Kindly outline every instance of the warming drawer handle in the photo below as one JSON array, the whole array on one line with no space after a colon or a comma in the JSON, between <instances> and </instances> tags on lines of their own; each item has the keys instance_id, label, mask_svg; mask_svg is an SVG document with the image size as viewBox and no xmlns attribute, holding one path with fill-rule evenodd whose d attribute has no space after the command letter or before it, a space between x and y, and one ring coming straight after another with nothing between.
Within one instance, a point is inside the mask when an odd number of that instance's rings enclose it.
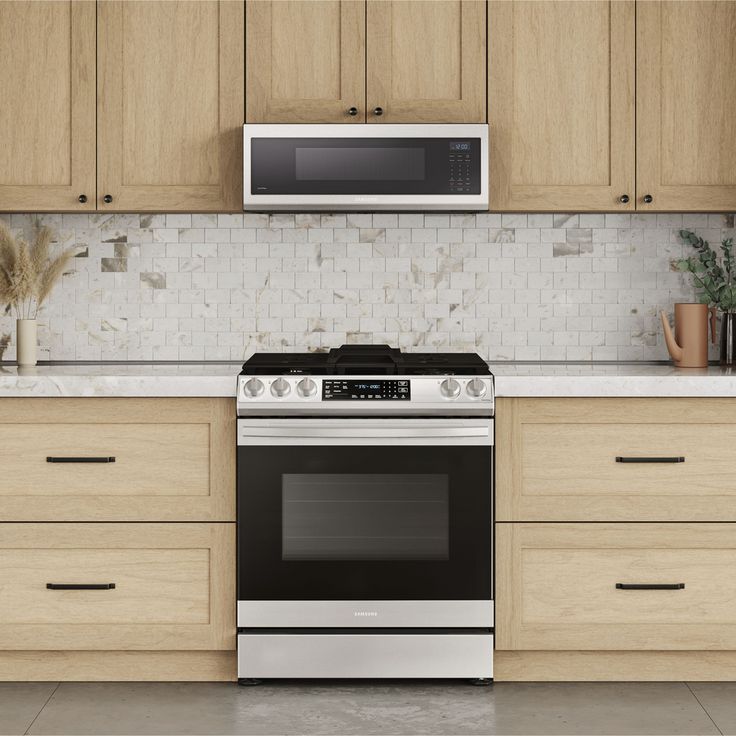
<instances>
[{"instance_id":1,"label":"warming drawer handle","mask_svg":"<svg viewBox=\"0 0 736 736\"><path fill-rule=\"evenodd\" d=\"M49 463L103 463L103 464L116 462L115 456L110 456L96 457L92 456L88 457L64 456L47 456L46 461Z\"/></svg>"},{"instance_id":2,"label":"warming drawer handle","mask_svg":"<svg viewBox=\"0 0 736 736\"><path fill-rule=\"evenodd\" d=\"M47 583L46 588L50 590L109 590L117 588L115 583L88 584L74 583L57 584L59 583Z\"/></svg>"},{"instance_id":3,"label":"warming drawer handle","mask_svg":"<svg viewBox=\"0 0 736 736\"><path fill-rule=\"evenodd\" d=\"M616 583L616 589L625 590L680 590L685 588L685 583L657 584L636 584Z\"/></svg>"},{"instance_id":4,"label":"warming drawer handle","mask_svg":"<svg viewBox=\"0 0 736 736\"><path fill-rule=\"evenodd\" d=\"M664 464L681 463L685 462L685 456L675 456L667 457L669 456L655 457L627 457L617 456L614 460L618 463L659 463Z\"/></svg>"}]
</instances>

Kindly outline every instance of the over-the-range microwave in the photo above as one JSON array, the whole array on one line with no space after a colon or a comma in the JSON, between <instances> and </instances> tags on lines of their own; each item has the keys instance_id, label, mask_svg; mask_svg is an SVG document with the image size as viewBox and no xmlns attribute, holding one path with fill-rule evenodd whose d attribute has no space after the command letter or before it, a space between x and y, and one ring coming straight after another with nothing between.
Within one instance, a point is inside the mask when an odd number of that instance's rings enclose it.
<instances>
[{"instance_id":1,"label":"over-the-range microwave","mask_svg":"<svg viewBox=\"0 0 736 736\"><path fill-rule=\"evenodd\" d=\"M244 129L244 209L260 211L350 210L355 211L391 210L439 210L460 211L488 209L488 127L480 124L245 124Z\"/></svg>"}]
</instances>

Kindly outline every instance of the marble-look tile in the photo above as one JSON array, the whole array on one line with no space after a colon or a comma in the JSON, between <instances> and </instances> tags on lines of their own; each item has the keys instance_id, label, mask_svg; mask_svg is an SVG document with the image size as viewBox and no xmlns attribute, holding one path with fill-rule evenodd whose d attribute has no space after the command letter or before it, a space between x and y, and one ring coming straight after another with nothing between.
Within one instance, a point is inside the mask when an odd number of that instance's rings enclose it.
<instances>
[{"instance_id":1,"label":"marble-look tile","mask_svg":"<svg viewBox=\"0 0 736 736\"><path fill-rule=\"evenodd\" d=\"M691 252L678 236L680 227L691 227L714 244L734 234L734 214L659 214L335 213L133 214L94 213L62 215L10 215L2 217L21 235L43 222L58 231L56 247L78 246L77 258L39 314L55 327L40 331L40 354L49 359L101 359L114 360L168 358L242 359L244 350L317 350L332 347L349 332L352 341L379 342L386 339L413 350L474 349L487 359L667 359L656 313L678 301L693 301L696 295L689 276L673 271L673 263ZM586 305L603 309L642 307L641 320L634 325L600 325L589 330L568 323L551 328L547 345L544 329L526 326L536 306ZM99 306L123 304L131 310L124 315L130 322L125 338L103 341L113 335L100 321L120 315ZM186 307L195 303L212 308L220 319L196 331L187 325ZM500 326L488 325L484 305L514 305L516 321ZM455 304L464 321L450 329L431 314L432 305ZM246 330L225 311L233 304L254 304L255 325ZM282 310L299 292L300 309L313 308L320 319L319 333L297 321L311 316ZM356 290L360 302L342 316L328 311L342 289ZM0 315L0 335L12 335L1 359L15 359L14 322L9 315ZM151 305L162 305L170 322L143 322ZM69 316L88 325L84 330L70 329ZM411 316L411 323L389 321L396 316ZM349 327L337 320L363 320ZM711 347L711 358L718 358L718 345Z\"/></svg>"}]
</instances>

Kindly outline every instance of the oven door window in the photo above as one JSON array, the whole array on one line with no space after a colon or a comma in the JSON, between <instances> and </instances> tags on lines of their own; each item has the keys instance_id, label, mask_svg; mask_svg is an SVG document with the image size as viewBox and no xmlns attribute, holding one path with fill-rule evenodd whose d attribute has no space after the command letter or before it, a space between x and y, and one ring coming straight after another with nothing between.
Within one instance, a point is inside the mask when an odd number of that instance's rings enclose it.
<instances>
[{"instance_id":1,"label":"oven door window","mask_svg":"<svg viewBox=\"0 0 736 736\"><path fill-rule=\"evenodd\" d=\"M449 485L447 474L303 474L282 475L282 561L429 560L447 560L449 556Z\"/></svg>"},{"instance_id":2,"label":"oven door window","mask_svg":"<svg viewBox=\"0 0 736 736\"><path fill-rule=\"evenodd\" d=\"M238 447L239 597L253 600L468 599L491 598L492 475L492 448L475 446L430 447L412 446L265 447Z\"/></svg>"}]
</instances>

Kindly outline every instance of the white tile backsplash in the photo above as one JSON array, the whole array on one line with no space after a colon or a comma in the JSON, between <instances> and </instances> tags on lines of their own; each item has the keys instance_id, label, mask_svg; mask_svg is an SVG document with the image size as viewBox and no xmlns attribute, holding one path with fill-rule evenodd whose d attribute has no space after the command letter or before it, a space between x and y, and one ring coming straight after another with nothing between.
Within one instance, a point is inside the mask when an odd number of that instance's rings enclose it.
<instances>
[{"instance_id":1,"label":"white tile backsplash","mask_svg":"<svg viewBox=\"0 0 736 736\"><path fill-rule=\"evenodd\" d=\"M276 214L249 213L230 215L175 214L157 215L6 215L10 226L28 235L37 222L58 230L60 245L78 245L81 251L40 315L39 338L41 360L242 360L256 350L319 350L350 342L385 342L410 350L476 350L488 360L641 360L666 358L657 312L695 295L687 277L673 269L672 262L689 252L676 234L681 227L692 228L715 245L734 233L734 215L678 214ZM12 337L2 359L15 359L14 324L8 316L0 317L0 350L4 334Z\"/></svg>"}]
</instances>

